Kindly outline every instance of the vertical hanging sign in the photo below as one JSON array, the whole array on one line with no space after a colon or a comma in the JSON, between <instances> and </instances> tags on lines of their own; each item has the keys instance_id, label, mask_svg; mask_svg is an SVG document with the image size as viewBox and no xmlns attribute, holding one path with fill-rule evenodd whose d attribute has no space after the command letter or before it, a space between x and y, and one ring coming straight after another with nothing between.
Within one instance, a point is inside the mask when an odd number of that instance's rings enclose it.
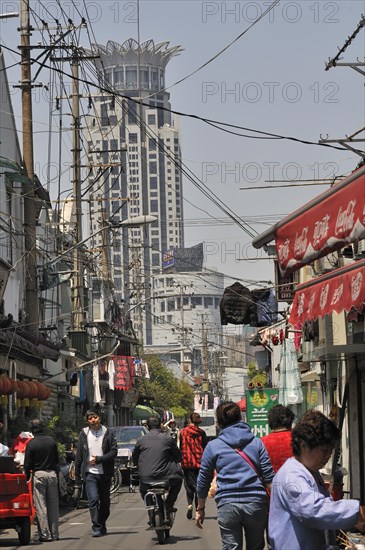
<instances>
[{"instance_id":1,"label":"vertical hanging sign","mask_svg":"<svg viewBox=\"0 0 365 550\"><path fill-rule=\"evenodd\" d=\"M268 421L268 413L271 408L278 403L279 392L277 388L264 389L258 388L247 390L245 393L246 397L246 406L247 422L250 426L255 436L262 437L269 434L270 431Z\"/></svg>"}]
</instances>

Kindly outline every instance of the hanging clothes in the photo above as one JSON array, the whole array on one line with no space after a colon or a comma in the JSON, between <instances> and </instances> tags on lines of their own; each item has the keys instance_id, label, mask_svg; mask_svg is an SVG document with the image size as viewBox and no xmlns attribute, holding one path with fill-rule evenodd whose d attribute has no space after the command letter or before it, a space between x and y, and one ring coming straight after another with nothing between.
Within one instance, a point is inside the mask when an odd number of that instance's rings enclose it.
<instances>
[{"instance_id":1,"label":"hanging clothes","mask_svg":"<svg viewBox=\"0 0 365 550\"><path fill-rule=\"evenodd\" d=\"M86 397L85 386L85 380L84 371L82 370L80 370L79 377L79 389L80 387L79 396L79 400L82 404L84 402Z\"/></svg>"},{"instance_id":2,"label":"hanging clothes","mask_svg":"<svg viewBox=\"0 0 365 550\"><path fill-rule=\"evenodd\" d=\"M70 385L71 395L74 397L79 398L80 394L80 379L77 372L73 372L71 376Z\"/></svg>"},{"instance_id":3,"label":"hanging clothes","mask_svg":"<svg viewBox=\"0 0 365 550\"><path fill-rule=\"evenodd\" d=\"M109 388L110 390L114 390L115 388L115 368L114 361L111 359L108 363L108 374Z\"/></svg>"},{"instance_id":4,"label":"hanging clothes","mask_svg":"<svg viewBox=\"0 0 365 550\"><path fill-rule=\"evenodd\" d=\"M141 366L142 366L142 376L147 379L151 379L150 378L149 368L147 362L143 362Z\"/></svg>"},{"instance_id":5,"label":"hanging clothes","mask_svg":"<svg viewBox=\"0 0 365 550\"><path fill-rule=\"evenodd\" d=\"M99 368L97 364L96 363L93 367L93 374L92 372L93 377L94 397L94 403L100 403L101 399L100 389L99 378Z\"/></svg>"},{"instance_id":6,"label":"hanging clothes","mask_svg":"<svg viewBox=\"0 0 365 550\"><path fill-rule=\"evenodd\" d=\"M293 338L284 339L281 349L279 388L279 403L285 406L299 404L303 402L303 390L301 385L301 381L296 351Z\"/></svg>"},{"instance_id":7,"label":"hanging clothes","mask_svg":"<svg viewBox=\"0 0 365 550\"><path fill-rule=\"evenodd\" d=\"M252 298L251 291L238 282L235 283L225 289L220 304L221 325L227 325L228 323L237 325L242 324L250 324L251 320L251 311L254 303Z\"/></svg>"},{"instance_id":8,"label":"hanging clothes","mask_svg":"<svg viewBox=\"0 0 365 550\"><path fill-rule=\"evenodd\" d=\"M254 311L252 317L251 326L256 326L260 327L265 326L269 326L277 322L278 318L278 304L273 289L255 289L251 291L252 298L255 304Z\"/></svg>"}]
</instances>

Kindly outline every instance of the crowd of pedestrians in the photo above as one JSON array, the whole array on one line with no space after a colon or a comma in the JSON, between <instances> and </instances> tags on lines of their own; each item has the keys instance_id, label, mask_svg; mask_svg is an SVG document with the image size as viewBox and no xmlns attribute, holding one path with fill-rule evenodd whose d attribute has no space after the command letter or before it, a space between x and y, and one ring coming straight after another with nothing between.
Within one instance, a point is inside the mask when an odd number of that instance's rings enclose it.
<instances>
[{"instance_id":1,"label":"crowd of pedestrians","mask_svg":"<svg viewBox=\"0 0 365 550\"><path fill-rule=\"evenodd\" d=\"M293 427L294 415L290 408L278 404L269 411L270 434L260 439L254 435L248 423L242 420L240 408L235 402L227 401L217 405L216 420L220 431L218 436L208 442L205 432L200 428L201 418L198 412L191 413L187 427L179 430L174 420L162 425L158 417L152 417L147 420L148 433L138 440L133 452L133 462L138 468L141 495L143 499L150 483L165 481L170 486L165 508L169 511L176 512L175 504L183 483L186 491L187 507L186 518L192 520L195 504L195 520L197 528L203 528L205 517L205 502L212 489L212 481L216 482L215 498L222 550L242 550L244 546L248 550L264 550L266 541L272 550L335 550L337 530L354 528L365 532L365 507L354 499L333 500L319 470L327 464L341 433L335 423L317 410L308 411ZM80 499L80 490L85 489L90 513L93 538L107 535L106 522L110 514L110 485L114 470L114 460L117 454L117 444L113 430L102 425L99 411L88 410L85 416L87 425L79 434L75 464L74 500ZM31 421L30 431L33 438L27 442L24 459L24 471L28 480L32 478L37 530L39 542L58 540L59 505L58 482L59 460L56 441L45 433L45 425L40 419Z\"/></svg>"}]
</instances>

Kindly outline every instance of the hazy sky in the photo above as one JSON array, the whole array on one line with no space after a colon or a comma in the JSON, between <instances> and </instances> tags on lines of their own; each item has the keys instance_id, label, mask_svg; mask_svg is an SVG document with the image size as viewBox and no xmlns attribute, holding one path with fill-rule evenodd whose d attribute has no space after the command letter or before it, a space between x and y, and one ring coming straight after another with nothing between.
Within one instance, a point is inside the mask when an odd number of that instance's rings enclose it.
<instances>
[{"instance_id":1,"label":"hazy sky","mask_svg":"<svg viewBox=\"0 0 365 550\"><path fill-rule=\"evenodd\" d=\"M174 110L240 126L316 142L323 136L333 139L349 135L361 128L365 119L363 77L349 67L337 67L325 72L325 62L336 54L356 28L365 9L363 0L327 1L280 1L269 14L203 69L169 90ZM236 215L247 221L258 234L326 189L322 186L258 189L271 179L282 180L321 178L347 174L358 164L360 157L351 152L280 140L249 139L220 131L200 121L182 116L180 120L183 161ZM240 35L272 3L268 1L217 2L140 0L140 40L168 41L184 48L182 54L171 60L166 70L167 86L172 85L208 61ZM215 267L230 276L242 279L274 280L273 263L266 261L249 261L244 258L266 257L250 245L251 240L237 225L220 223L208 217L222 218L226 217L186 179L184 184L186 232L184 245L189 246L206 241L207 267ZM80 12L84 13L86 4L91 22L90 36L102 45L111 40L121 43L131 37L137 39L137 9L134 1L85 1L74 2ZM34 111L35 145L35 160L41 174L46 162L48 111L47 93L39 89ZM17 19L1 21L1 43L15 49L20 40ZM59 4L54 0L41 2L31 1L32 9L51 25L51 14L62 20ZM364 57L364 28L343 55L342 61L355 61ZM71 1L65 0L61 6L76 24L81 20ZM17 1L0 1L0 12L17 11ZM20 79L19 66L8 72L12 83ZM5 50L6 65L12 65L19 57ZM49 80L49 70L44 70L36 79L46 84ZM82 30L80 43L89 47L88 33ZM19 91L14 91L15 112L19 116ZM40 41L39 33L33 32L32 43ZM65 147L71 137L64 135ZM252 186L254 190L240 190Z\"/></svg>"}]
</instances>

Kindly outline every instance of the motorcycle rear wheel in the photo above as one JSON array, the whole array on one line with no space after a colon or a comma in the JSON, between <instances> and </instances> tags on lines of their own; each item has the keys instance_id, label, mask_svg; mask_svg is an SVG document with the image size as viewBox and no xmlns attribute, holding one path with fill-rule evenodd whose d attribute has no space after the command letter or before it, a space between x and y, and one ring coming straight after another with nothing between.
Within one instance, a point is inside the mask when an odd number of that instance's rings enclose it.
<instances>
[{"instance_id":1,"label":"motorcycle rear wheel","mask_svg":"<svg viewBox=\"0 0 365 550\"><path fill-rule=\"evenodd\" d=\"M158 543L160 544L164 544L165 540L165 530L160 528L164 525L163 524L162 516L161 512L157 512L156 511L154 521L155 519L155 527L161 529L156 529L155 531L158 539Z\"/></svg>"}]
</instances>

